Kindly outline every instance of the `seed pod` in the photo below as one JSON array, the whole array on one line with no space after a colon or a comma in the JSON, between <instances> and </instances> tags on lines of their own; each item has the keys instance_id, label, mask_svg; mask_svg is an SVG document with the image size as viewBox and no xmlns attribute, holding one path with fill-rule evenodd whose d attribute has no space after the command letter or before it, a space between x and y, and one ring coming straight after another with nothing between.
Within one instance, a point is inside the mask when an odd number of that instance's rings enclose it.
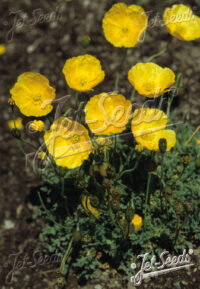
<instances>
[{"instance_id":1,"label":"seed pod","mask_svg":"<svg viewBox=\"0 0 200 289\"><path fill-rule=\"evenodd\" d=\"M109 180L108 179L104 179L103 181L103 185L105 189L110 190L111 186L111 184Z\"/></svg>"},{"instance_id":2,"label":"seed pod","mask_svg":"<svg viewBox=\"0 0 200 289\"><path fill-rule=\"evenodd\" d=\"M173 192L170 186L166 186L165 190L166 194L171 195Z\"/></svg>"},{"instance_id":3,"label":"seed pod","mask_svg":"<svg viewBox=\"0 0 200 289\"><path fill-rule=\"evenodd\" d=\"M199 168L200 166L200 157L198 157L195 163L196 167Z\"/></svg>"},{"instance_id":4,"label":"seed pod","mask_svg":"<svg viewBox=\"0 0 200 289\"><path fill-rule=\"evenodd\" d=\"M161 138L159 141L159 149L161 153L165 153L167 149L167 140L165 138Z\"/></svg>"},{"instance_id":5,"label":"seed pod","mask_svg":"<svg viewBox=\"0 0 200 289\"><path fill-rule=\"evenodd\" d=\"M61 277L57 278L57 282L56 280L57 285L59 288L63 288L66 284L66 279L64 277Z\"/></svg>"},{"instance_id":6,"label":"seed pod","mask_svg":"<svg viewBox=\"0 0 200 289\"><path fill-rule=\"evenodd\" d=\"M85 234L87 235L84 235L82 239L84 243L85 242L88 243L92 241L90 240L92 240L90 235L89 234Z\"/></svg>"},{"instance_id":7,"label":"seed pod","mask_svg":"<svg viewBox=\"0 0 200 289\"><path fill-rule=\"evenodd\" d=\"M190 162L191 160L189 156L187 155L186 155L182 157L182 162L184 166L187 166Z\"/></svg>"},{"instance_id":8,"label":"seed pod","mask_svg":"<svg viewBox=\"0 0 200 289\"><path fill-rule=\"evenodd\" d=\"M115 187L112 193L112 200L114 201L117 200L115 201L120 200L120 191L116 188Z\"/></svg>"}]
</instances>

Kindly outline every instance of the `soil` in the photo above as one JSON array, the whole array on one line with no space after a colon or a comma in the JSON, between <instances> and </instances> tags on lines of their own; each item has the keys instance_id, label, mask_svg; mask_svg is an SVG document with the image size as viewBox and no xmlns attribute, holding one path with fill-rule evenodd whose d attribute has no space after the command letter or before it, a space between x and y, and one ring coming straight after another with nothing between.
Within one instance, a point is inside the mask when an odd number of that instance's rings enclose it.
<instances>
[{"instance_id":1,"label":"soil","mask_svg":"<svg viewBox=\"0 0 200 289\"><path fill-rule=\"evenodd\" d=\"M11 118L11 110L7 103L10 89L16 81L18 75L26 71L37 71L48 77L52 86L56 87L57 98L69 94L74 96L74 92L67 87L62 70L66 59L81 54L81 39L88 34L91 38L91 44L87 51L101 60L102 66L106 73L105 81L95 89L95 93L113 90L116 72L119 66L122 55L122 49L112 47L105 39L102 32L101 23L104 13L117 1L95 0L74 0L70 1L60 0L51 1L47 0L40 1L22 0L1 0L0 7L0 16L1 22L0 43L6 43L6 53L0 56L0 72L1 76L0 105L1 109L0 120L0 174L1 178L0 195L0 246L1 250L0 261L0 288L21 289L57 288L55 284L56 278L50 270L56 267L51 265L39 265L34 268L26 268L20 267L10 279L15 257L10 254L20 254L20 258L27 256L30 260L34 251L44 252L44 245L39 242L39 235L44 225L43 220L33 220L32 215L38 207L38 201L35 195L36 188L40 183L40 179L26 163L25 158L17 148L17 140L13 138L7 125L7 121ZM137 61L146 61L148 57L164 48L170 39L172 39L167 52L155 60L158 64L169 67L177 74L182 71L183 75L184 93L177 96L173 105L177 111L177 120L188 116L195 128L200 124L200 105L199 101L200 81L200 40L189 42L183 42L173 38L167 32L165 27L160 25L155 19L156 14L161 20L163 8L176 2L172 1L140 0L133 3L141 5L150 13L150 18L154 21L145 34L144 40L134 48L128 50L128 54L121 77L119 91L128 97L131 93L132 88L127 79L127 72ZM200 288L200 250L194 246L194 255L193 260L194 264L189 271L185 269L152 279L147 279L139 288L153 289L158 288L196 289ZM78 284L76 275L70 275L65 288L103 289L110 288L134 289L134 285L127 281L127 277L110 268L102 271L97 277L82 286ZM196 6L195 1L181 1L191 6L193 10L200 11L200 7ZM141 104L144 100L143 96L136 95L135 102ZM130 5L134 1L123 1Z\"/></svg>"}]
</instances>

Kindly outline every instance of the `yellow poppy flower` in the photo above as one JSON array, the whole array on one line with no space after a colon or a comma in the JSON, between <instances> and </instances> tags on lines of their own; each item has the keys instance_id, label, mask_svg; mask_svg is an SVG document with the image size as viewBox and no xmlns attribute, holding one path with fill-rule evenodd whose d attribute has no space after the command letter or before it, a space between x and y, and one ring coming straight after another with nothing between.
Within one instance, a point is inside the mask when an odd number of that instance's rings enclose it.
<instances>
[{"instance_id":1,"label":"yellow poppy flower","mask_svg":"<svg viewBox=\"0 0 200 289\"><path fill-rule=\"evenodd\" d=\"M142 225L142 217L137 214L134 214L134 216L132 220L132 223L134 227L135 232L136 231L140 229Z\"/></svg>"},{"instance_id":2,"label":"yellow poppy flower","mask_svg":"<svg viewBox=\"0 0 200 289\"><path fill-rule=\"evenodd\" d=\"M197 16L193 14L193 12L191 8L182 4L177 4L179 5L173 5L171 8L167 7L164 12L163 17L166 26L170 34L179 40L190 41L200 38L200 18Z\"/></svg>"},{"instance_id":3,"label":"yellow poppy flower","mask_svg":"<svg viewBox=\"0 0 200 289\"><path fill-rule=\"evenodd\" d=\"M161 130L165 128L168 121L168 117L167 116L162 110L152 108L139 108L141 109L136 109L134 112L131 127L132 125L132 132L134 135L134 137L139 137L150 134L150 133L155 132Z\"/></svg>"},{"instance_id":4,"label":"yellow poppy flower","mask_svg":"<svg viewBox=\"0 0 200 289\"><path fill-rule=\"evenodd\" d=\"M54 159L57 165L65 168L72 169L81 166L84 160L88 159L90 154L93 150L92 144L89 136L88 131L84 126L79 123L75 121L71 121L70 119L62 117L58 119L51 125L50 130L46 131L44 135L44 139L47 149Z\"/></svg>"},{"instance_id":5,"label":"yellow poppy flower","mask_svg":"<svg viewBox=\"0 0 200 289\"><path fill-rule=\"evenodd\" d=\"M158 151L159 149L159 140L162 139L166 139L167 146L166 151L169 151L175 146L176 142L176 135L174 131L172 130L161 130L159 131L145 135L144 135L141 137L136 137L136 141L143 146L149 150Z\"/></svg>"},{"instance_id":6,"label":"yellow poppy flower","mask_svg":"<svg viewBox=\"0 0 200 289\"><path fill-rule=\"evenodd\" d=\"M8 125L10 129L15 129L15 126L16 124L16 128L20 130L23 128L22 120L23 122L22 118L18 117L15 121L15 124L14 126L14 121L12 120L8 121Z\"/></svg>"},{"instance_id":7,"label":"yellow poppy flower","mask_svg":"<svg viewBox=\"0 0 200 289\"><path fill-rule=\"evenodd\" d=\"M159 149L159 140L163 138L166 139L167 143L167 151L171 150L171 148L175 146L176 142L176 135L174 131L172 130L165 130L168 120L167 115L162 111L158 109L142 108L135 110L133 117L132 124L132 132L137 142L137 143L150 150L158 151Z\"/></svg>"},{"instance_id":8,"label":"yellow poppy flower","mask_svg":"<svg viewBox=\"0 0 200 289\"><path fill-rule=\"evenodd\" d=\"M90 129L94 134L99 135L108 135L120 133L126 129L126 126L130 117L132 109L132 105L130 101L126 99L123 95L114 93L101 93L101 94L93 96L88 102L85 107L86 121Z\"/></svg>"},{"instance_id":9,"label":"yellow poppy flower","mask_svg":"<svg viewBox=\"0 0 200 289\"><path fill-rule=\"evenodd\" d=\"M89 198L88 199L86 195L83 195L82 200L82 204L86 211L90 211L92 214L93 215L97 218L99 218L99 211L91 205L91 202Z\"/></svg>"},{"instance_id":10,"label":"yellow poppy flower","mask_svg":"<svg viewBox=\"0 0 200 289\"><path fill-rule=\"evenodd\" d=\"M117 3L112 6L110 10L105 13L102 24L103 29L105 37L111 44L117 47L134 47L139 41L141 39L144 32L147 27L148 22L148 18L145 12L141 6L133 5L128 6L124 3Z\"/></svg>"},{"instance_id":11,"label":"yellow poppy flower","mask_svg":"<svg viewBox=\"0 0 200 289\"><path fill-rule=\"evenodd\" d=\"M5 54L6 50L6 46L4 44L0 44L0 55L1 55Z\"/></svg>"},{"instance_id":12,"label":"yellow poppy flower","mask_svg":"<svg viewBox=\"0 0 200 289\"><path fill-rule=\"evenodd\" d=\"M74 89L78 91L87 91L91 90L103 80L105 76L105 74L101 67L100 61L95 57L91 55L85 54L87 55L83 55L76 57L71 58L67 60L63 68L63 72L65 76L66 81L69 87Z\"/></svg>"},{"instance_id":13,"label":"yellow poppy flower","mask_svg":"<svg viewBox=\"0 0 200 289\"><path fill-rule=\"evenodd\" d=\"M43 121L39 120L33 120L35 121L31 122L29 126L30 130L35 131L37 131L42 132L44 129L45 125Z\"/></svg>"},{"instance_id":14,"label":"yellow poppy flower","mask_svg":"<svg viewBox=\"0 0 200 289\"><path fill-rule=\"evenodd\" d=\"M173 71L171 69L167 68L163 68L158 65L154 63L138 63L129 70L128 75L128 79L129 81L134 87L138 92L140 94L150 98L159 96L170 89L168 89L175 81L175 75Z\"/></svg>"},{"instance_id":15,"label":"yellow poppy flower","mask_svg":"<svg viewBox=\"0 0 200 289\"><path fill-rule=\"evenodd\" d=\"M27 116L35 116L37 117L46 115L51 112L52 108L51 102L55 97L55 89L49 85L49 82L47 78L39 73L33 72L25 72L19 76L17 81L13 87L10 92L15 103L23 114Z\"/></svg>"}]
</instances>

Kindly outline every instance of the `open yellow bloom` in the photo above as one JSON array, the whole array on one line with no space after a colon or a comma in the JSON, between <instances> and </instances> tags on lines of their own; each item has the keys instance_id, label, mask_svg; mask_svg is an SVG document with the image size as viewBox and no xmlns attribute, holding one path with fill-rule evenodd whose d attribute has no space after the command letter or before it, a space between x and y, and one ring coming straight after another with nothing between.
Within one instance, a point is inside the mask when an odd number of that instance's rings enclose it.
<instances>
[{"instance_id":1,"label":"open yellow bloom","mask_svg":"<svg viewBox=\"0 0 200 289\"><path fill-rule=\"evenodd\" d=\"M76 57L71 58L67 60L63 68L63 72L65 76L66 81L69 87L74 89L78 91L87 91L91 90L103 80L105 76L105 74L101 67L100 61L95 57L91 55L85 54L87 55L83 55Z\"/></svg>"},{"instance_id":2,"label":"open yellow bloom","mask_svg":"<svg viewBox=\"0 0 200 289\"><path fill-rule=\"evenodd\" d=\"M23 114L27 116L35 116L37 117L46 115L51 112L52 108L51 102L55 97L55 89L49 85L49 82L47 78L39 73L33 72L25 72L19 76L17 81L13 87L10 92L15 103Z\"/></svg>"},{"instance_id":3,"label":"open yellow bloom","mask_svg":"<svg viewBox=\"0 0 200 289\"><path fill-rule=\"evenodd\" d=\"M129 70L128 75L128 79L129 81L134 87L138 92L140 94L150 98L159 96L165 92L169 90L168 89L175 81L175 75L173 71L171 69L167 68L163 68L158 65L154 63L138 63Z\"/></svg>"},{"instance_id":4,"label":"open yellow bloom","mask_svg":"<svg viewBox=\"0 0 200 289\"><path fill-rule=\"evenodd\" d=\"M47 148L49 152L54 159L57 165L70 169L72 169L81 166L84 160L88 159L90 154L93 150L92 144L89 136L88 131L84 126L79 123L75 121L71 121L70 119L62 117L58 119L51 125L50 130L46 131L44 135L44 140Z\"/></svg>"},{"instance_id":5,"label":"open yellow bloom","mask_svg":"<svg viewBox=\"0 0 200 289\"><path fill-rule=\"evenodd\" d=\"M176 142L176 135L174 131L172 130L165 130L168 119L166 114L162 111L158 109L142 108L135 110L133 117L132 124L132 132L137 142L137 143L150 150L158 151L159 149L159 140L164 138L167 142L167 151L171 150L171 148L175 146Z\"/></svg>"},{"instance_id":6,"label":"open yellow bloom","mask_svg":"<svg viewBox=\"0 0 200 289\"><path fill-rule=\"evenodd\" d=\"M16 124L16 128L20 130L21 130L23 126L22 121L23 121L22 118L18 117L15 121L15 124L14 126L14 121L12 120L8 121L8 125L10 129L15 129L15 126Z\"/></svg>"},{"instance_id":7,"label":"open yellow bloom","mask_svg":"<svg viewBox=\"0 0 200 289\"><path fill-rule=\"evenodd\" d=\"M33 120L35 121L31 122L29 128L34 131L37 131L42 132L44 129L45 125L43 121L39 120Z\"/></svg>"},{"instance_id":8,"label":"open yellow bloom","mask_svg":"<svg viewBox=\"0 0 200 289\"><path fill-rule=\"evenodd\" d=\"M128 6L124 3L118 3L113 5L109 11L105 13L102 25L105 37L111 44L117 47L134 47L138 42L141 38L147 26L148 22L148 18L145 12L141 6L133 5Z\"/></svg>"},{"instance_id":9,"label":"open yellow bloom","mask_svg":"<svg viewBox=\"0 0 200 289\"><path fill-rule=\"evenodd\" d=\"M169 130L165 129L167 130L162 130L152 133L145 135L141 137L136 137L136 141L143 146L149 150L158 151L159 149L159 140L162 139L166 139L167 145L166 151L169 151L175 146L176 142L176 135L174 131L173 130Z\"/></svg>"},{"instance_id":10,"label":"open yellow bloom","mask_svg":"<svg viewBox=\"0 0 200 289\"><path fill-rule=\"evenodd\" d=\"M164 12L163 17L166 26L170 34L179 40L190 41L200 38L200 19L198 16L194 15L192 9L189 7L182 4L177 4L179 5L173 5L171 8L167 7Z\"/></svg>"},{"instance_id":11,"label":"open yellow bloom","mask_svg":"<svg viewBox=\"0 0 200 289\"><path fill-rule=\"evenodd\" d=\"M161 110L152 108L153 109L149 108L141 107L143 108L137 109L134 112L131 127L132 125L132 131L135 138L143 136L142 137L151 133L154 132L161 130L165 128L168 121L168 118L166 114Z\"/></svg>"},{"instance_id":12,"label":"open yellow bloom","mask_svg":"<svg viewBox=\"0 0 200 289\"><path fill-rule=\"evenodd\" d=\"M126 126L130 117L132 109L132 105L130 101L126 99L123 95L114 93L101 93L101 94L93 96L88 102L85 107L86 121L90 129L94 134L99 135L108 135L120 133L126 129Z\"/></svg>"},{"instance_id":13,"label":"open yellow bloom","mask_svg":"<svg viewBox=\"0 0 200 289\"><path fill-rule=\"evenodd\" d=\"M134 227L135 232L136 231L140 229L142 225L142 217L137 214L134 214L134 216L132 220L132 223Z\"/></svg>"},{"instance_id":14,"label":"open yellow bloom","mask_svg":"<svg viewBox=\"0 0 200 289\"><path fill-rule=\"evenodd\" d=\"M90 211L92 214L93 215L97 218L99 218L99 211L91 205L91 202L89 198L88 199L86 195L83 195L82 200L83 207L84 207L86 211Z\"/></svg>"}]
</instances>

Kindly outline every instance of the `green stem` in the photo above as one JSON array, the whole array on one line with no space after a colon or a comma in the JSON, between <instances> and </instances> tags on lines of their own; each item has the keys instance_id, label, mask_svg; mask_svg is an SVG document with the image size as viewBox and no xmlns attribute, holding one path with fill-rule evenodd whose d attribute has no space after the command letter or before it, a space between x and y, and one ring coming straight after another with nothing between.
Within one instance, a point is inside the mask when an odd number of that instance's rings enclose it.
<instances>
[{"instance_id":1,"label":"green stem","mask_svg":"<svg viewBox=\"0 0 200 289\"><path fill-rule=\"evenodd\" d=\"M68 108L70 109L67 109L63 116L66 117L68 114L72 109L73 108Z\"/></svg>"},{"instance_id":2,"label":"green stem","mask_svg":"<svg viewBox=\"0 0 200 289\"><path fill-rule=\"evenodd\" d=\"M181 86L182 86L182 73L179 73L177 76L176 82L175 84L176 90L168 100L167 115L169 118L171 107L172 104L178 88Z\"/></svg>"},{"instance_id":3,"label":"green stem","mask_svg":"<svg viewBox=\"0 0 200 289\"><path fill-rule=\"evenodd\" d=\"M151 61L158 57L162 55L167 51L169 43L168 43L166 47L165 47L160 51L158 53L154 54L150 57L148 58L147 62L153 62Z\"/></svg>"},{"instance_id":4,"label":"green stem","mask_svg":"<svg viewBox=\"0 0 200 289\"><path fill-rule=\"evenodd\" d=\"M142 156L138 157L136 162L133 168L125 170L119 173L118 177L115 179L117 180L121 178L124 174L133 172L137 167L139 162L141 158L141 157Z\"/></svg>"},{"instance_id":5,"label":"green stem","mask_svg":"<svg viewBox=\"0 0 200 289\"><path fill-rule=\"evenodd\" d=\"M150 185L151 179L151 173L149 173L148 176L147 186L145 200L145 208L146 210L147 206L149 198Z\"/></svg>"},{"instance_id":6,"label":"green stem","mask_svg":"<svg viewBox=\"0 0 200 289\"><path fill-rule=\"evenodd\" d=\"M38 190L38 195L41 205L43 208L45 212L49 219L50 220L55 224L63 228L66 228L60 224L56 222L54 218L50 212L46 207L39 191Z\"/></svg>"},{"instance_id":7,"label":"green stem","mask_svg":"<svg viewBox=\"0 0 200 289\"><path fill-rule=\"evenodd\" d=\"M65 181L64 177L62 177L60 178L61 188L61 195L64 201L66 207L67 215L70 216L68 205L67 198L65 194Z\"/></svg>"},{"instance_id":8,"label":"green stem","mask_svg":"<svg viewBox=\"0 0 200 289\"><path fill-rule=\"evenodd\" d=\"M60 267L60 271L63 275L64 273L64 271L65 263L70 253L72 246L73 242L73 238L71 238L68 245L67 249L62 260Z\"/></svg>"},{"instance_id":9,"label":"green stem","mask_svg":"<svg viewBox=\"0 0 200 289\"><path fill-rule=\"evenodd\" d=\"M136 89L133 89L130 97L130 101L133 101L135 96L136 91L134 90Z\"/></svg>"},{"instance_id":10,"label":"green stem","mask_svg":"<svg viewBox=\"0 0 200 289\"><path fill-rule=\"evenodd\" d=\"M164 95L163 93L160 98L158 109L161 109L163 101Z\"/></svg>"},{"instance_id":11,"label":"green stem","mask_svg":"<svg viewBox=\"0 0 200 289\"><path fill-rule=\"evenodd\" d=\"M78 107L78 103L79 93L80 92L76 91L75 96L75 106Z\"/></svg>"},{"instance_id":12,"label":"green stem","mask_svg":"<svg viewBox=\"0 0 200 289\"><path fill-rule=\"evenodd\" d=\"M119 68L116 75L115 84L115 91L118 91L118 89L120 77L122 70L127 54L127 49L125 48L121 61Z\"/></svg>"},{"instance_id":13,"label":"green stem","mask_svg":"<svg viewBox=\"0 0 200 289\"><path fill-rule=\"evenodd\" d=\"M116 153L117 143L117 135L116 134L114 136L115 142L114 149Z\"/></svg>"}]
</instances>

